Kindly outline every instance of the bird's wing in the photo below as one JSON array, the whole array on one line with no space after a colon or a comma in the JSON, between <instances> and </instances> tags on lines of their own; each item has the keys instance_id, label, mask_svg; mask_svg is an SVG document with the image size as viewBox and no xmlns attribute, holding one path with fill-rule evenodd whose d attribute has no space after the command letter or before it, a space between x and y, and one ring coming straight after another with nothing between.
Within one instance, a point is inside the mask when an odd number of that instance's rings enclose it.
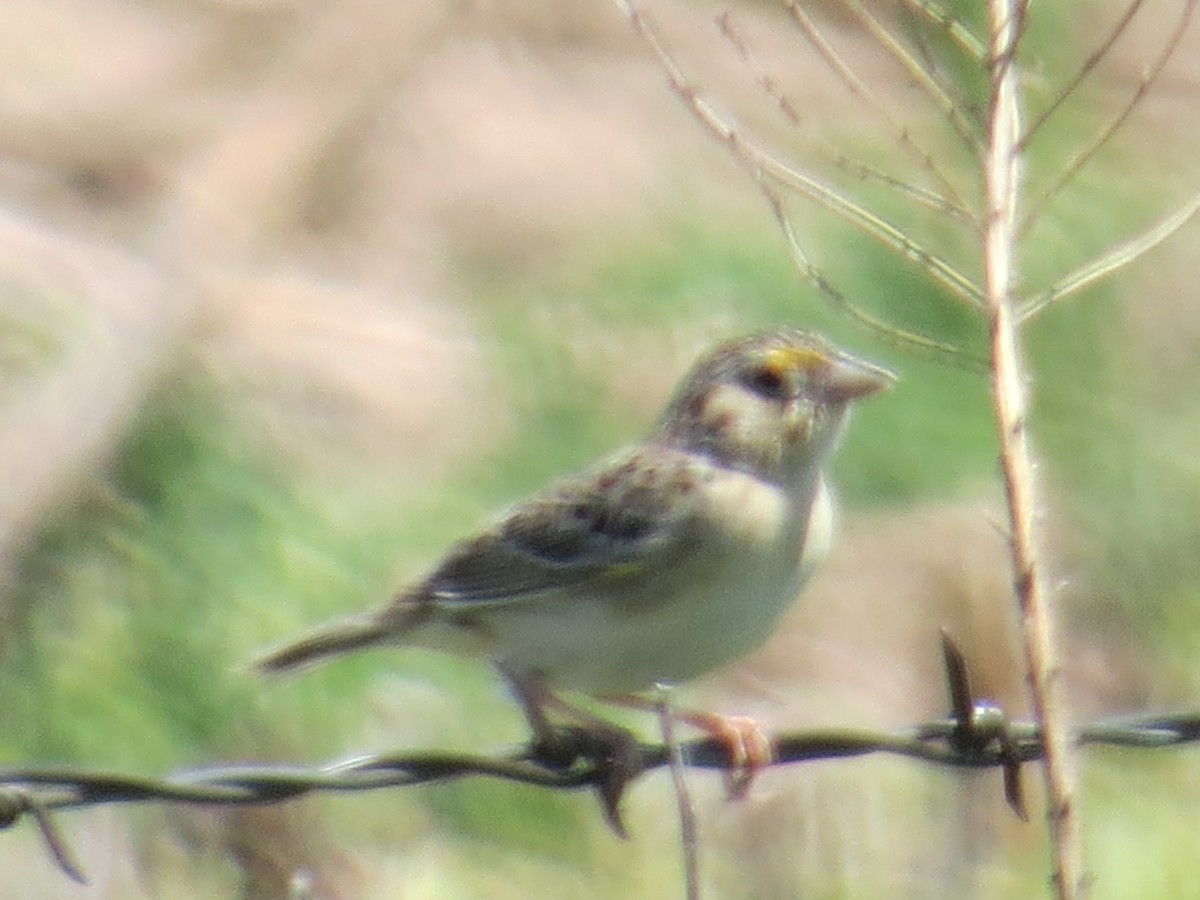
<instances>
[{"instance_id":1,"label":"bird's wing","mask_svg":"<svg viewBox=\"0 0 1200 900\"><path fill-rule=\"evenodd\" d=\"M651 460L637 450L567 481L518 506L491 529L456 546L422 586L421 594L438 603L498 604L544 591L576 585L589 579L618 574L633 574L646 559L668 556L687 542L698 513L697 486L704 474L702 462L660 449Z\"/></svg>"}]
</instances>

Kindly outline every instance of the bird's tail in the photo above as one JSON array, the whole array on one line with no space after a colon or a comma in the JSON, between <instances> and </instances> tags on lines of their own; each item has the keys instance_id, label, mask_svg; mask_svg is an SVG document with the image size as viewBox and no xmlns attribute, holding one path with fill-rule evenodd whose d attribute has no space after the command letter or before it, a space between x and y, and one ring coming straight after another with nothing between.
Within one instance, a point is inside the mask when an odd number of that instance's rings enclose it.
<instances>
[{"instance_id":1,"label":"bird's tail","mask_svg":"<svg viewBox=\"0 0 1200 900\"><path fill-rule=\"evenodd\" d=\"M333 624L269 653L255 661L253 668L267 673L283 672L327 658L396 639L395 627L388 627L381 616L375 615Z\"/></svg>"}]
</instances>

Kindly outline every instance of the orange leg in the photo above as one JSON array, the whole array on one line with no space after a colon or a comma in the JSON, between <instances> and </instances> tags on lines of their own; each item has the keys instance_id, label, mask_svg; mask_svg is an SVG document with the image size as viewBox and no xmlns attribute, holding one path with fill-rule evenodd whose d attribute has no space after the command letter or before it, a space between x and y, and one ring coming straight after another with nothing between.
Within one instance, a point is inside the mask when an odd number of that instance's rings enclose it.
<instances>
[{"instance_id":1,"label":"orange leg","mask_svg":"<svg viewBox=\"0 0 1200 900\"><path fill-rule=\"evenodd\" d=\"M774 747L769 736L754 719L746 716L728 716L702 711L683 711L678 715L682 720L705 732L726 746L731 766L724 775L731 799L740 799L748 793L754 779L761 770L771 765L775 759Z\"/></svg>"},{"instance_id":2,"label":"orange leg","mask_svg":"<svg viewBox=\"0 0 1200 900\"><path fill-rule=\"evenodd\" d=\"M576 723L606 736L622 735L629 739L628 731L567 702L547 688L537 679L501 666L501 673L509 683L536 738L540 740L552 739L554 735L554 727L547 714L547 710L555 710Z\"/></svg>"},{"instance_id":3,"label":"orange leg","mask_svg":"<svg viewBox=\"0 0 1200 900\"><path fill-rule=\"evenodd\" d=\"M704 732L726 747L729 767L724 774L731 800L746 796L758 772L775 762L774 748L769 736L754 719L744 716L728 716L699 710L672 710L674 718ZM605 738L616 748L622 748L630 757L625 766L636 772L633 736L627 731L563 700L534 678L503 668L501 672L512 687L536 739L548 748L554 746L556 732L547 715L547 710L553 709ZM658 711L657 702L636 694L601 696L602 701L646 711ZM617 758L625 755L618 751Z\"/></svg>"},{"instance_id":4,"label":"orange leg","mask_svg":"<svg viewBox=\"0 0 1200 900\"><path fill-rule=\"evenodd\" d=\"M722 744L726 749L730 765L724 775L731 800L745 797L758 773L775 761L774 747L769 736L754 719L746 716L729 716L698 710L676 710L671 712L675 718L704 732ZM636 709L657 710L658 704L640 695L605 696L606 701Z\"/></svg>"}]
</instances>

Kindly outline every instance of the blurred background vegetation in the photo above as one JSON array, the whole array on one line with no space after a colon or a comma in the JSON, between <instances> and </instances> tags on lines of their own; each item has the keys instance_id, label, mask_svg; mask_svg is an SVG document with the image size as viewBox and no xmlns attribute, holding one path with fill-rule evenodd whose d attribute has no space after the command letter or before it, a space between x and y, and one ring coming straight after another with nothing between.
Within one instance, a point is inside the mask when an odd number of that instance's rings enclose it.
<instances>
[{"instance_id":1,"label":"blurred background vegetation","mask_svg":"<svg viewBox=\"0 0 1200 900\"><path fill-rule=\"evenodd\" d=\"M844 512L836 551L774 640L752 659L687 691L690 699L787 729L829 724L894 727L943 712L936 628L944 623L961 637L981 691L1025 712L1007 583L985 379L866 333L803 282L754 183L696 127L616 8L582 1L7 0L0 16L0 763L69 763L148 774L229 761L316 762L345 755L411 748L502 749L523 738L521 720L485 666L417 651L368 654L282 681L264 682L244 669L256 653L330 617L375 606L496 508L642 433L695 353L717 338L782 321L814 328L902 373L900 387L860 411L836 464ZM1062 580L1064 657L1073 716L1200 704L1200 363L1193 227L1121 277L1041 317L1027 329L1053 554ZM275 897L301 872L319 897L680 897L674 805L661 775L629 793L630 843L606 833L592 798L484 783L327 798L259 810L119 809L72 812L62 822L93 887L69 884L26 827L0 835L1 897ZM1047 872L1041 831L1007 813L997 775L944 772L870 759L772 770L743 804L724 803L717 778L698 775L704 876L712 897L1013 897L1041 891ZM1140 228L1200 186L1200 36L1194 30L1136 117L1030 233L1022 271L1036 285ZM733 3L735 20L803 116L800 129L785 129L699 1L653 4L674 49L739 121L803 161L826 144L884 167L905 165L893 141L857 106L771 2ZM1195 755L1103 752L1086 757L1083 824L1098 897L1188 896L1200 775ZM981 323L913 270L818 210L799 210L802 240L840 291L877 314L979 353ZM1029 178L1054 169L1131 93L1177 7L1155 1L1029 151ZM1121 10L1099 1L1035 9L1027 60L1030 105L1045 104ZM863 76L965 173L969 165L837 2L813 10ZM939 247L968 248L965 235L852 178L850 188Z\"/></svg>"}]
</instances>

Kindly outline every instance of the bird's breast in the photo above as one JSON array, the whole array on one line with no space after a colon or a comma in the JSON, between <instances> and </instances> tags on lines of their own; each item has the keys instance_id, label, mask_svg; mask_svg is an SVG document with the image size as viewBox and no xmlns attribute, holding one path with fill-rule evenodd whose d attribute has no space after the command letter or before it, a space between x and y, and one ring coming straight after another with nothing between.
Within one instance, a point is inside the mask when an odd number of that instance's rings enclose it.
<instances>
[{"instance_id":1,"label":"bird's breast","mask_svg":"<svg viewBox=\"0 0 1200 900\"><path fill-rule=\"evenodd\" d=\"M712 476L704 492L702 521L709 540L718 543L723 542L748 553L771 552L796 531L802 516L792 499L778 486L742 472L726 470Z\"/></svg>"},{"instance_id":2,"label":"bird's breast","mask_svg":"<svg viewBox=\"0 0 1200 900\"><path fill-rule=\"evenodd\" d=\"M690 539L680 545L674 555L624 570L618 568L586 589L551 597L541 612L533 604L511 612L523 620L502 623L501 656L508 665L525 665L553 686L595 693L613 693L644 690L659 682L682 682L726 664L752 651L768 637L802 585L805 556L802 552L809 501L799 510L794 499L777 486L740 473L725 472L704 487L704 508L698 512Z\"/></svg>"}]
</instances>

